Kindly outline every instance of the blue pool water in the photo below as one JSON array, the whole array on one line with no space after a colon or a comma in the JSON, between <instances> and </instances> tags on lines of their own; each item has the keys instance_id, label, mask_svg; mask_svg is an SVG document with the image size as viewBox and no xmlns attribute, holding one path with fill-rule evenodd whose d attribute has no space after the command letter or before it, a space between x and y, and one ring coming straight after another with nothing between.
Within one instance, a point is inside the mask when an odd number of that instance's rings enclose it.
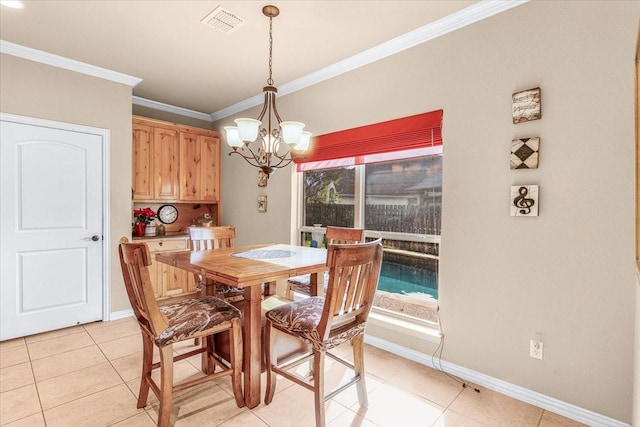
<instances>
[{"instance_id":1,"label":"blue pool water","mask_svg":"<svg viewBox=\"0 0 640 427\"><path fill-rule=\"evenodd\" d=\"M399 294L412 294L417 297L438 298L437 279L435 271L413 267L395 263L383 262L378 285L378 289L384 291Z\"/></svg>"}]
</instances>

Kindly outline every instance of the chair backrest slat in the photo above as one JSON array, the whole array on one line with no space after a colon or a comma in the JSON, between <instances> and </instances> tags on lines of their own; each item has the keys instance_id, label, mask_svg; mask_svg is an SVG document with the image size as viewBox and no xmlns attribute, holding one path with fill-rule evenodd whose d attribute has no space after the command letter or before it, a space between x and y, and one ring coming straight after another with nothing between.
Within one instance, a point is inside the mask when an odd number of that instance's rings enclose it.
<instances>
[{"instance_id":1,"label":"chair backrest slat","mask_svg":"<svg viewBox=\"0 0 640 427\"><path fill-rule=\"evenodd\" d=\"M203 250L234 247L235 232L235 227L231 226L219 226L217 227L189 227L189 231L191 250Z\"/></svg>"},{"instance_id":2,"label":"chair backrest slat","mask_svg":"<svg viewBox=\"0 0 640 427\"><path fill-rule=\"evenodd\" d=\"M326 226L326 234L327 244L341 244L360 243L364 241L364 229L356 228L351 228L331 226Z\"/></svg>"},{"instance_id":3,"label":"chair backrest slat","mask_svg":"<svg viewBox=\"0 0 640 427\"><path fill-rule=\"evenodd\" d=\"M329 268L329 279L323 313L317 331L324 340L328 338L333 324L342 325L346 322L352 326L365 322L370 311L377 286L381 267L383 250L380 238L372 242L338 245L328 245L327 264Z\"/></svg>"}]
</instances>

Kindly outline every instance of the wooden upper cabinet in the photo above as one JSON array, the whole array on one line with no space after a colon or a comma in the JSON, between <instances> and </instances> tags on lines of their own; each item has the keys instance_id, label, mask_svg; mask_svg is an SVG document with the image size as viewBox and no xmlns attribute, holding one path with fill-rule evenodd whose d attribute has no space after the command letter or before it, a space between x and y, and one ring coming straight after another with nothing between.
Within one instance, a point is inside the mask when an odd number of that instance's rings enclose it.
<instances>
[{"instance_id":1,"label":"wooden upper cabinet","mask_svg":"<svg viewBox=\"0 0 640 427\"><path fill-rule=\"evenodd\" d=\"M153 129L149 126L134 123L132 140L133 150L133 196L134 200L150 200L154 198L153 179L153 152L152 147Z\"/></svg>"},{"instance_id":2,"label":"wooden upper cabinet","mask_svg":"<svg viewBox=\"0 0 640 427\"><path fill-rule=\"evenodd\" d=\"M220 175L220 141L218 133L212 130L201 129L135 116L133 120L133 201L161 202L174 201L215 203L219 202Z\"/></svg>"},{"instance_id":3,"label":"wooden upper cabinet","mask_svg":"<svg viewBox=\"0 0 640 427\"><path fill-rule=\"evenodd\" d=\"M220 152L219 137L185 132L180 132L180 200L184 201L205 202L219 202L219 161Z\"/></svg>"},{"instance_id":4,"label":"wooden upper cabinet","mask_svg":"<svg viewBox=\"0 0 640 427\"><path fill-rule=\"evenodd\" d=\"M154 200L179 200L178 170L179 140L177 131L163 128L154 128L153 151L154 149Z\"/></svg>"}]
</instances>

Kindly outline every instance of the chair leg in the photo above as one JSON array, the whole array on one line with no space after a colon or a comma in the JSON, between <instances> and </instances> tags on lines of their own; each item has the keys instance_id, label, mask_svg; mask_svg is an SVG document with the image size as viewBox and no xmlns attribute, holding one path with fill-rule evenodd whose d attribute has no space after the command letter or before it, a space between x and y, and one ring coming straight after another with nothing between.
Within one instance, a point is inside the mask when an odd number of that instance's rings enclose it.
<instances>
[{"instance_id":1,"label":"chair leg","mask_svg":"<svg viewBox=\"0 0 640 427\"><path fill-rule=\"evenodd\" d=\"M173 345L171 344L164 347L160 348L160 365L161 370L160 393L160 402L158 420L158 427L165 427L169 426L172 406L173 382Z\"/></svg>"},{"instance_id":2,"label":"chair leg","mask_svg":"<svg viewBox=\"0 0 640 427\"><path fill-rule=\"evenodd\" d=\"M150 337L144 333L142 333L143 349L143 359L141 381L138 396L137 408L145 407L147 402L149 389L149 381L151 377L153 358L153 343Z\"/></svg>"},{"instance_id":3,"label":"chair leg","mask_svg":"<svg viewBox=\"0 0 640 427\"><path fill-rule=\"evenodd\" d=\"M238 407L245 407L245 402L244 395L242 390L241 381L241 375L243 362L242 335L241 325L239 319L232 319L232 326L229 332L230 363L233 370L232 375L232 387L235 399Z\"/></svg>"},{"instance_id":4,"label":"chair leg","mask_svg":"<svg viewBox=\"0 0 640 427\"><path fill-rule=\"evenodd\" d=\"M287 282L284 296L286 299L293 300L293 296L291 288L291 284Z\"/></svg>"},{"instance_id":5,"label":"chair leg","mask_svg":"<svg viewBox=\"0 0 640 427\"><path fill-rule=\"evenodd\" d=\"M352 339L354 364L354 370L356 375L359 375L360 378L356 385L359 403L361 407L368 407L368 397L366 388L364 364L364 334L361 334Z\"/></svg>"},{"instance_id":6,"label":"chair leg","mask_svg":"<svg viewBox=\"0 0 640 427\"><path fill-rule=\"evenodd\" d=\"M313 374L314 396L315 415L316 421L316 427L325 427L326 422L325 418L324 395L325 397L324 386L324 366L325 352L313 349Z\"/></svg>"},{"instance_id":7,"label":"chair leg","mask_svg":"<svg viewBox=\"0 0 640 427\"><path fill-rule=\"evenodd\" d=\"M275 333L272 338L272 325L270 320L267 319L265 329L265 350L266 372L266 381L265 404L271 404L275 392L276 382L276 373L272 370L272 366L277 364L277 343L275 342L271 343L273 338L274 342L276 338Z\"/></svg>"}]
</instances>

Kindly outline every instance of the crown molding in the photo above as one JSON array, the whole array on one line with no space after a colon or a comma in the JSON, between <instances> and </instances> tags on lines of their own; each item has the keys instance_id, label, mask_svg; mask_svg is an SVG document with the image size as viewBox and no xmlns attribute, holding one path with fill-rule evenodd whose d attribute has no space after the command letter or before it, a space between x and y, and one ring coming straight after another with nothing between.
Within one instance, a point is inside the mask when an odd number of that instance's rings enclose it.
<instances>
[{"instance_id":1,"label":"crown molding","mask_svg":"<svg viewBox=\"0 0 640 427\"><path fill-rule=\"evenodd\" d=\"M2 40L0 40L0 53L11 55L25 59L68 70L119 83L134 87L140 83L143 79L110 70L42 51L20 45Z\"/></svg>"},{"instance_id":2,"label":"crown molding","mask_svg":"<svg viewBox=\"0 0 640 427\"><path fill-rule=\"evenodd\" d=\"M211 116L209 114L196 111L159 102L136 96L132 96L132 104L140 106L146 107L171 113L179 115L193 118L205 121L212 122Z\"/></svg>"},{"instance_id":3,"label":"crown molding","mask_svg":"<svg viewBox=\"0 0 640 427\"><path fill-rule=\"evenodd\" d=\"M280 97L300 90L374 62L416 46L451 32L528 2L530 0L514 0L510 1L498 0L489 0L480 2L412 31L402 35L329 66L277 87ZM216 121L255 106L260 105L263 101L263 95L260 94L227 107L211 114L211 120Z\"/></svg>"}]
</instances>

